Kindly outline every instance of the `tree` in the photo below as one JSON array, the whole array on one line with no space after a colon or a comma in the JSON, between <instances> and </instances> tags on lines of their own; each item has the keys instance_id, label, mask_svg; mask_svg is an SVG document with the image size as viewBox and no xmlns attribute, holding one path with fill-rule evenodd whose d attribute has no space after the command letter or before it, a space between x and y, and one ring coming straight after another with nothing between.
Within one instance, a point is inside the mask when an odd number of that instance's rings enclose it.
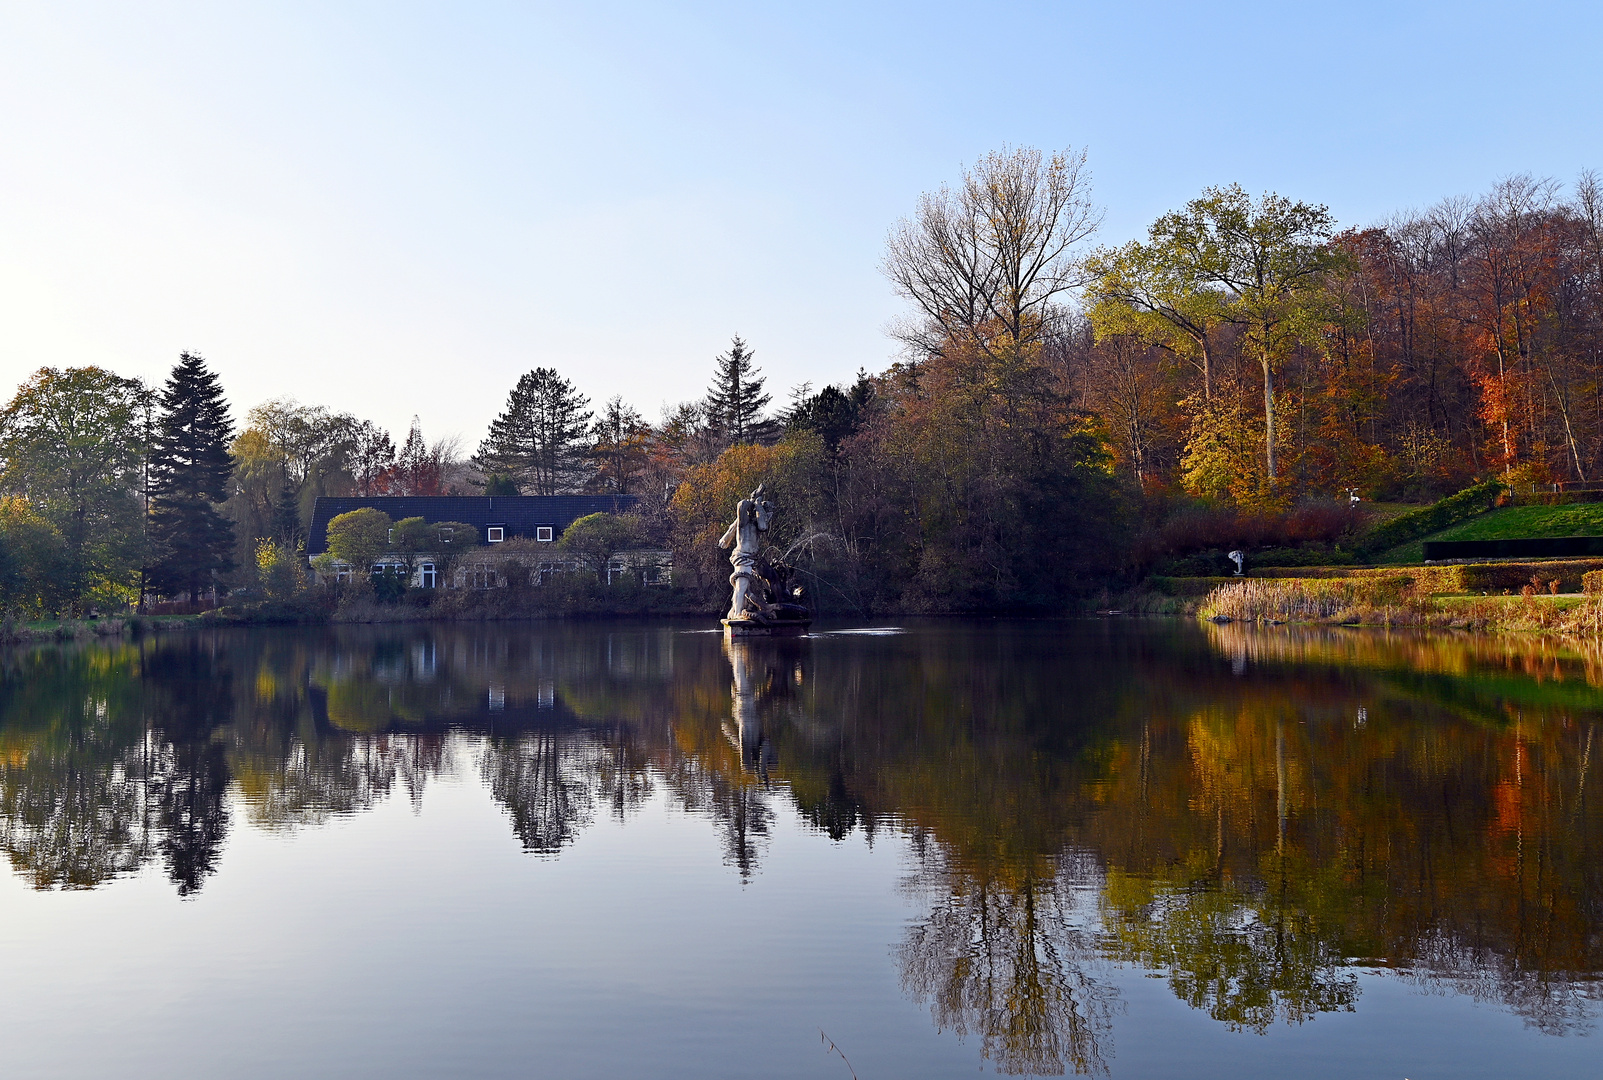
<instances>
[{"instance_id":1,"label":"tree","mask_svg":"<svg viewBox=\"0 0 1603 1080\"><path fill-rule=\"evenodd\" d=\"M263 591L270 600L282 602L292 600L304 590L306 583L305 562L295 550L274 539L265 538L258 540L255 552L255 562L258 581Z\"/></svg>"},{"instance_id":2,"label":"tree","mask_svg":"<svg viewBox=\"0 0 1603 1080\"><path fill-rule=\"evenodd\" d=\"M0 497L0 610L8 615L24 618L35 618L56 610L61 598L64 560L62 537L56 528L20 497Z\"/></svg>"},{"instance_id":3,"label":"tree","mask_svg":"<svg viewBox=\"0 0 1603 1080\"><path fill-rule=\"evenodd\" d=\"M708 419L723 438L727 446L766 442L772 435L772 425L764 421L762 414L772 397L764 392L764 379L753 362L753 354L737 334L728 352L715 357L716 368L714 380L705 399L705 410Z\"/></svg>"},{"instance_id":4,"label":"tree","mask_svg":"<svg viewBox=\"0 0 1603 1080\"><path fill-rule=\"evenodd\" d=\"M439 546L439 529L429 525L423 517L418 516L396 520L390 533L390 549L403 566L409 580L420 558L432 556Z\"/></svg>"},{"instance_id":5,"label":"tree","mask_svg":"<svg viewBox=\"0 0 1603 1080\"><path fill-rule=\"evenodd\" d=\"M327 553L351 567L353 583L360 588L369 584L369 571L389 550L392 519L381 511L368 507L337 515L328 522L326 537Z\"/></svg>"},{"instance_id":6,"label":"tree","mask_svg":"<svg viewBox=\"0 0 1603 1080\"><path fill-rule=\"evenodd\" d=\"M456 440L445 440L430 446L423 437L418 417L414 416L408 437L396 458L390 487L396 494L411 495L446 495L444 482L446 473L456 455Z\"/></svg>"},{"instance_id":7,"label":"tree","mask_svg":"<svg viewBox=\"0 0 1603 1080\"><path fill-rule=\"evenodd\" d=\"M1305 316L1324 276L1343 262L1330 245L1334 220L1325 206L1292 201L1268 192L1255 204L1238 184L1225 188L1209 188L1182 211L1163 215L1148 232L1165 274L1188 288L1212 286L1224 290L1222 313L1243 327L1246 348L1260 364L1264 386L1266 479L1272 489L1277 479L1274 385L1274 372L1292 346L1311 334Z\"/></svg>"},{"instance_id":8,"label":"tree","mask_svg":"<svg viewBox=\"0 0 1603 1080\"><path fill-rule=\"evenodd\" d=\"M473 464L485 474L511 477L523 489L539 495L567 494L580 489L584 480L586 441L592 415L587 409L588 400L552 368L537 368L522 376L509 396L505 411L493 421L487 438L482 442Z\"/></svg>"},{"instance_id":9,"label":"tree","mask_svg":"<svg viewBox=\"0 0 1603 1080\"><path fill-rule=\"evenodd\" d=\"M1202 375L1204 400L1212 400L1213 384L1211 337L1214 328L1229 320L1219 288L1195 276L1191 265L1154 232L1148 245L1133 241L1118 250L1099 250L1087 261L1086 270L1091 280L1087 294L1092 303L1089 312L1099 342L1113 336L1134 336L1144 343L1160 347L1195 365Z\"/></svg>"},{"instance_id":10,"label":"tree","mask_svg":"<svg viewBox=\"0 0 1603 1080\"><path fill-rule=\"evenodd\" d=\"M67 551L62 592L73 606L94 598L114 603L127 601L136 591L143 544L142 469L148 439L150 395L140 380L122 378L97 366L71 369L40 368L0 414L0 482L7 493L21 496L61 533Z\"/></svg>"},{"instance_id":11,"label":"tree","mask_svg":"<svg viewBox=\"0 0 1603 1080\"><path fill-rule=\"evenodd\" d=\"M199 354L182 353L158 399L160 410L149 461L152 508L150 522L151 547L154 557L147 576L147 587L161 595L187 594L192 603L212 581L214 573L233 568L233 526L216 508L229 497L233 463L228 447L234 430L219 381Z\"/></svg>"},{"instance_id":12,"label":"tree","mask_svg":"<svg viewBox=\"0 0 1603 1080\"><path fill-rule=\"evenodd\" d=\"M301 540L315 498L322 495L378 494L389 487L394 448L386 431L352 416L282 398L262 403L249 411L245 426L229 448L236 462L234 493L228 506L243 547L240 556L246 561L253 556L254 539L271 536L293 546Z\"/></svg>"},{"instance_id":13,"label":"tree","mask_svg":"<svg viewBox=\"0 0 1603 1080\"><path fill-rule=\"evenodd\" d=\"M786 428L812 431L820 437L831 453L838 452L841 442L855 432L862 424L865 412L873 396L873 386L865 371L860 371L856 382L848 391L830 384L815 394L807 393L805 385L797 391L796 403L783 415Z\"/></svg>"},{"instance_id":14,"label":"tree","mask_svg":"<svg viewBox=\"0 0 1603 1080\"><path fill-rule=\"evenodd\" d=\"M632 515L622 514L595 513L577 519L564 532L558 546L576 555L605 583L611 559L619 552L639 548L644 541L644 531L639 520Z\"/></svg>"},{"instance_id":15,"label":"tree","mask_svg":"<svg viewBox=\"0 0 1603 1080\"><path fill-rule=\"evenodd\" d=\"M439 582L449 583L456 567L462 559L473 552L480 542L479 530L474 526L459 522L443 521L429 524L420 534L426 546L421 549L434 562Z\"/></svg>"},{"instance_id":16,"label":"tree","mask_svg":"<svg viewBox=\"0 0 1603 1080\"><path fill-rule=\"evenodd\" d=\"M1072 250L1096 231L1102 215L1090 200L1085 151L1065 150L1045 159L1039 149L1005 149L985 155L973 168L965 171L960 187L923 195L914 218L897 223L890 236L882 269L900 295L916 304L923 319L900 328L897 335L920 355L938 355L954 346L980 348L993 360L1016 355L1040 340L1052 322L1055 299L1080 281Z\"/></svg>"},{"instance_id":17,"label":"tree","mask_svg":"<svg viewBox=\"0 0 1603 1080\"><path fill-rule=\"evenodd\" d=\"M396 460L396 450L388 432L369 421L353 422L349 428L350 449L348 456L349 468L356 486L356 493L365 496L381 494L386 479Z\"/></svg>"},{"instance_id":18,"label":"tree","mask_svg":"<svg viewBox=\"0 0 1603 1080\"><path fill-rule=\"evenodd\" d=\"M617 395L606 403L602 417L596 422L593 433L594 443L590 453L597 470L591 482L604 491L617 494L635 493L645 469L650 447L651 431L637 410L627 404Z\"/></svg>"}]
</instances>

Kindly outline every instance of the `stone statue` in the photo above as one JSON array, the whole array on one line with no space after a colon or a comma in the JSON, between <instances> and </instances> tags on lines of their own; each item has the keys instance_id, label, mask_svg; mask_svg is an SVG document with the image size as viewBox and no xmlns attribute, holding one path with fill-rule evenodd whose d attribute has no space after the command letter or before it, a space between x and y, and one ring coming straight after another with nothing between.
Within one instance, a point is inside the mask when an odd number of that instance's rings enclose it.
<instances>
[{"instance_id":1,"label":"stone statue","mask_svg":"<svg viewBox=\"0 0 1603 1080\"><path fill-rule=\"evenodd\" d=\"M1243 576L1244 570L1245 554L1239 550L1232 550L1227 557L1236 565L1235 576Z\"/></svg>"},{"instance_id":2,"label":"stone statue","mask_svg":"<svg viewBox=\"0 0 1603 1080\"><path fill-rule=\"evenodd\" d=\"M762 497L763 486L759 485L748 498L740 500L737 505L735 519L720 539L719 546L723 549L733 549L729 558L734 569L729 579L734 589L732 601L727 618L732 621L749 619L752 598L760 595L762 580L758 567L762 544L770 525L774 511L773 504Z\"/></svg>"},{"instance_id":3,"label":"stone statue","mask_svg":"<svg viewBox=\"0 0 1603 1080\"><path fill-rule=\"evenodd\" d=\"M759 627L766 633L798 632L810 623L810 612L798 602L802 590L788 586L791 567L765 559L762 547L775 512L774 504L763 496L763 486L759 485L748 498L738 501L734 520L718 542L721 549L731 549L730 561L734 569L729 579L733 589L731 604L725 619L728 631L756 632Z\"/></svg>"}]
</instances>

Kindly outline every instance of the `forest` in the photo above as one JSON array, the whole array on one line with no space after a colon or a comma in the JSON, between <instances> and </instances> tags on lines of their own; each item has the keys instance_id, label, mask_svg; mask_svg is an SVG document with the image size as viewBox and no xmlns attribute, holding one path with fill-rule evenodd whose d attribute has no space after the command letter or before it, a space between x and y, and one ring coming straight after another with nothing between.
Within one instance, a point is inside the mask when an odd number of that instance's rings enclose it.
<instances>
[{"instance_id":1,"label":"forest","mask_svg":"<svg viewBox=\"0 0 1603 1080\"><path fill-rule=\"evenodd\" d=\"M1230 185L1207 189L1122 246L1097 245L1101 217L1085 152L1008 149L980 158L955 185L927 193L889 232L881 269L905 306L891 363L843 385L799 385L776 403L749 344L737 336L711 365L709 390L651 422L619 394L593 403L553 366L523 373L477 447L426 438L418 418L402 440L365 419L284 397L252 406L237 421L205 359L185 353L162 388L93 367L39 369L0 414L0 604L14 617L127 610L148 601L260 596L271 574L294 589L312 503L321 494L637 494L637 519L617 534L674 551L676 591L688 605L717 609L729 571L714 543L734 502L762 482L781 507L772 541L821 610L939 612L1051 609L1133 581L1200 548L1336 544L1353 526L1350 499L1425 503L1482 481L1585 487L1603 481L1603 185L1591 171L1566 184L1522 175L1363 227L1342 227L1324 205Z\"/></svg>"}]
</instances>

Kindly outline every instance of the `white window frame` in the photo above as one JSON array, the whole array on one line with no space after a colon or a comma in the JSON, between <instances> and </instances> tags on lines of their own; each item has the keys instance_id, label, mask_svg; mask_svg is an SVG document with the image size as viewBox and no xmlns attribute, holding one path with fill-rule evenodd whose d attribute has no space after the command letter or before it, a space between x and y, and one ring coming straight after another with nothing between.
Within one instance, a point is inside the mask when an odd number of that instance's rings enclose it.
<instances>
[{"instance_id":1,"label":"white window frame","mask_svg":"<svg viewBox=\"0 0 1603 1080\"><path fill-rule=\"evenodd\" d=\"M420 587L432 589L438 587L438 572L435 562L424 562L419 565Z\"/></svg>"},{"instance_id":2,"label":"white window frame","mask_svg":"<svg viewBox=\"0 0 1603 1080\"><path fill-rule=\"evenodd\" d=\"M503 542L505 537L504 534L504 527L500 526L487 527L487 543L493 544Z\"/></svg>"},{"instance_id":3,"label":"white window frame","mask_svg":"<svg viewBox=\"0 0 1603 1080\"><path fill-rule=\"evenodd\" d=\"M454 536L454 528L441 528L439 531L439 539L442 544L451 543Z\"/></svg>"},{"instance_id":4,"label":"white window frame","mask_svg":"<svg viewBox=\"0 0 1603 1080\"><path fill-rule=\"evenodd\" d=\"M536 527L536 542L553 542L555 538L554 535L554 526L546 525Z\"/></svg>"}]
</instances>

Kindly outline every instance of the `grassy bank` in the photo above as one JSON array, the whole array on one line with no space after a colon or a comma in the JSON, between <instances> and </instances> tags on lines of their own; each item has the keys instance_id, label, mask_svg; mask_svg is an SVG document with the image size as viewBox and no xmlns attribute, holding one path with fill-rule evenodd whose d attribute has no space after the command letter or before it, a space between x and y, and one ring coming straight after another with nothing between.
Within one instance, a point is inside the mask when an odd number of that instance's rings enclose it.
<instances>
[{"instance_id":1,"label":"grassy bank","mask_svg":"<svg viewBox=\"0 0 1603 1080\"><path fill-rule=\"evenodd\" d=\"M1217 585L1195 608L1201 618L1217 621L1338 625L1403 626L1495 632L1536 632L1595 635L1603 631L1603 601L1593 597L1527 591L1519 595L1473 596L1430 595L1397 576L1362 578L1307 578L1251 579Z\"/></svg>"},{"instance_id":2,"label":"grassy bank","mask_svg":"<svg viewBox=\"0 0 1603 1080\"><path fill-rule=\"evenodd\" d=\"M104 639L190 628L205 624L202 616L190 615L149 617L132 615L124 617L22 621L7 619L0 622L0 644L42 643Z\"/></svg>"},{"instance_id":3,"label":"grassy bank","mask_svg":"<svg viewBox=\"0 0 1603 1080\"><path fill-rule=\"evenodd\" d=\"M1475 516L1433 533L1389 549L1375 558L1377 562L1390 566L1423 561L1423 542L1428 541L1483 540L1603 535L1603 502L1553 506L1535 505L1503 507Z\"/></svg>"}]
</instances>

